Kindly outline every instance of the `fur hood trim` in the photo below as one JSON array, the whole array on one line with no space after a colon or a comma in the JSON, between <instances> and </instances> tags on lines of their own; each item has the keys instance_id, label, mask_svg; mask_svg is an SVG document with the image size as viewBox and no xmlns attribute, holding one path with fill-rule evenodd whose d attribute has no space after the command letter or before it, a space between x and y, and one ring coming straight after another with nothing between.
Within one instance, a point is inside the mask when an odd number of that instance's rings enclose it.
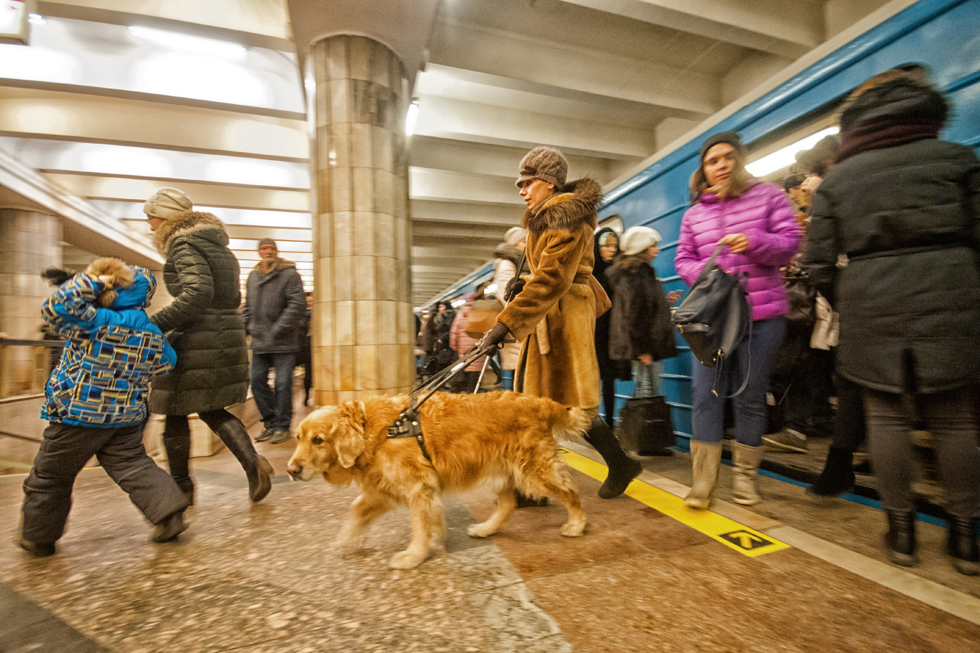
<instances>
[{"instance_id":1,"label":"fur hood trim","mask_svg":"<svg viewBox=\"0 0 980 653\"><path fill-rule=\"evenodd\" d=\"M587 177L567 183L561 190L562 192L545 201L537 210L528 209L525 213L521 225L530 232L539 233L552 229L567 229L583 221L589 222L593 229L597 226L597 208L603 199L600 185L593 179Z\"/></svg>"},{"instance_id":2,"label":"fur hood trim","mask_svg":"<svg viewBox=\"0 0 980 653\"><path fill-rule=\"evenodd\" d=\"M121 259L114 257L101 257L92 261L84 272L93 277L100 277L107 276L112 277L111 284L113 288L103 291L96 299L96 305L106 308L112 307L118 295L116 288L127 288L133 285L134 277L134 270L128 266Z\"/></svg>"},{"instance_id":3,"label":"fur hood trim","mask_svg":"<svg viewBox=\"0 0 980 653\"><path fill-rule=\"evenodd\" d=\"M619 271L626 271L631 272L645 265L649 266L649 264L637 255L621 255L616 257L610 268Z\"/></svg>"},{"instance_id":4,"label":"fur hood trim","mask_svg":"<svg viewBox=\"0 0 980 653\"><path fill-rule=\"evenodd\" d=\"M522 253L518 248L506 243L502 243L496 247L493 256L495 258L511 261L516 266L522 257Z\"/></svg>"},{"instance_id":5,"label":"fur hood trim","mask_svg":"<svg viewBox=\"0 0 980 653\"><path fill-rule=\"evenodd\" d=\"M175 215L164 222L156 232L153 241L155 246L162 255L167 256L173 242L177 237L187 235L191 233L209 230L219 230L226 234L224 225L217 217L212 214L205 212L190 211Z\"/></svg>"},{"instance_id":6,"label":"fur hood trim","mask_svg":"<svg viewBox=\"0 0 980 653\"><path fill-rule=\"evenodd\" d=\"M270 272L283 270L289 268L295 268L296 266L294 262L278 257L276 259L275 265ZM262 266L262 261L259 261L253 269L260 272L264 273Z\"/></svg>"}]
</instances>

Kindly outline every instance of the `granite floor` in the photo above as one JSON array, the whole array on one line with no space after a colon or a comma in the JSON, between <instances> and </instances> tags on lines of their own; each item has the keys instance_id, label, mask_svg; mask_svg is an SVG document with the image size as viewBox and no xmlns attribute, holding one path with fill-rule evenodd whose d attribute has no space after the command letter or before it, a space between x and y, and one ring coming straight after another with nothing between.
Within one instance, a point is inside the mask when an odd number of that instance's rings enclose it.
<instances>
[{"instance_id":1,"label":"granite floor","mask_svg":"<svg viewBox=\"0 0 980 653\"><path fill-rule=\"evenodd\" d=\"M751 559L629 497L604 502L596 497L598 481L574 471L591 524L585 537L567 540L557 533L565 512L557 505L518 511L501 534L489 540L469 539L464 530L492 510L492 499L477 493L448 500L446 549L414 571L391 571L385 560L408 544L408 511L386 515L368 530L361 549L341 556L328 546L357 492L355 487L336 488L319 481L291 484L280 474L268 498L258 506L248 503L244 476L234 459L226 452L192 464L199 488L189 530L175 543L155 545L148 541L148 527L123 493L97 468L80 474L69 528L55 557L36 561L9 543L0 547L0 652L27 651L347 651L860 651L978 651L980 626L963 619L794 547ZM803 502L795 487L764 478L765 500L753 512L844 546L874 562L883 559L876 547L881 515L867 506L815 507ZM956 589L966 601L980 595L980 582L948 571L934 532L928 531L923 546L923 566L907 575ZM0 521L11 538L16 532L23 476L0 477ZM660 477L685 483L686 456L644 461ZM288 444L258 446L282 475L293 445Z\"/></svg>"}]
</instances>

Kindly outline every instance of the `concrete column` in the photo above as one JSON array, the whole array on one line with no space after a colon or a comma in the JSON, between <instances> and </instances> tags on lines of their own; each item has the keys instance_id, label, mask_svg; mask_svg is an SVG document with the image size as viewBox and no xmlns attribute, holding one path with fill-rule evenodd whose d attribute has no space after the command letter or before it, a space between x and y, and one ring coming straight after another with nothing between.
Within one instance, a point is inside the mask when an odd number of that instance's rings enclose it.
<instances>
[{"instance_id":1,"label":"concrete column","mask_svg":"<svg viewBox=\"0 0 980 653\"><path fill-rule=\"evenodd\" d=\"M407 156L403 120L410 100L404 66L399 57L381 43L363 36L337 35L317 42L309 48L307 86L312 108L314 187L313 249L315 266L313 353L316 404L327 405L383 394L406 392L414 384L414 325L410 300L410 263L411 241L408 202Z\"/></svg>"},{"instance_id":2,"label":"concrete column","mask_svg":"<svg viewBox=\"0 0 980 653\"><path fill-rule=\"evenodd\" d=\"M59 218L27 210L0 208L0 329L14 339L39 340L43 337L40 329L43 323L40 310L42 303L52 291L47 282L39 276L46 267L60 267L62 263L62 226ZM0 365L0 398L42 390L46 376L37 366L44 362L43 352L36 352L30 347L6 347Z\"/></svg>"}]
</instances>

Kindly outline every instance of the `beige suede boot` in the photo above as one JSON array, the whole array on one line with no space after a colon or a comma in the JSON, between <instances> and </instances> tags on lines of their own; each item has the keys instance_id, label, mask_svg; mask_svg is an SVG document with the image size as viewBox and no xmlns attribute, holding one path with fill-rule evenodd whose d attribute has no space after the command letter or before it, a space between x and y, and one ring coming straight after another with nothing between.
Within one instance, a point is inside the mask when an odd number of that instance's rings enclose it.
<instances>
[{"instance_id":1,"label":"beige suede boot","mask_svg":"<svg viewBox=\"0 0 980 653\"><path fill-rule=\"evenodd\" d=\"M716 444L703 442L692 439L690 443L694 479L691 489L684 500L685 505L692 508L705 510L709 508L715 497L719 473L722 449L721 443Z\"/></svg>"},{"instance_id":2,"label":"beige suede boot","mask_svg":"<svg viewBox=\"0 0 980 653\"><path fill-rule=\"evenodd\" d=\"M756 490L756 478L761 456L762 446L752 447L735 442L732 449L733 459L733 501L738 504L749 506L759 503L761 499Z\"/></svg>"}]
</instances>

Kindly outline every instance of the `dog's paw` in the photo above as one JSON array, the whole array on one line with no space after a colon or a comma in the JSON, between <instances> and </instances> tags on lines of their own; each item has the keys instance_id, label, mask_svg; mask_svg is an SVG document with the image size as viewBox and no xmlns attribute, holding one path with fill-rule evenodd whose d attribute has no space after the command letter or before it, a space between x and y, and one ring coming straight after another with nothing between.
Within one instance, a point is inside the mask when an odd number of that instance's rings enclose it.
<instances>
[{"instance_id":1,"label":"dog's paw","mask_svg":"<svg viewBox=\"0 0 980 653\"><path fill-rule=\"evenodd\" d=\"M332 542L332 548L339 553L349 553L355 551L358 547L358 537L341 536Z\"/></svg>"},{"instance_id":2,"label":"dog's paw","mask_svg":"<svg viewBox=\"0 0 980 653\"><path fill-rule=\"evenodd\" d=\"M584 535L586 524L585 520L581 522L565 522L560 529L560 535L567 537L578 537Z\"/></svg>"},{"instance_id":3,"label":"dog's paw","mask_svg":"<svg viewBox=\"0 0 980 653\"><path fill-rule=\"evenodd\" d=\"M425 560L426 556L410 551L402 551L392 557L389 561L389 567L396 569L411 569L417 567Z\"/></svg>"},{"instance_id":4,"label":"dog's paw","mask_svg":"<svg viewBox=\"0 0 980 653\"><path fill-rule=\"evenodd\" d=\"M472 537L483 538L491 536L497 533L498 529L491 526L485 523L477 523L469 526L467 530L468 535Z\"/></svg>"}]
</instances>

